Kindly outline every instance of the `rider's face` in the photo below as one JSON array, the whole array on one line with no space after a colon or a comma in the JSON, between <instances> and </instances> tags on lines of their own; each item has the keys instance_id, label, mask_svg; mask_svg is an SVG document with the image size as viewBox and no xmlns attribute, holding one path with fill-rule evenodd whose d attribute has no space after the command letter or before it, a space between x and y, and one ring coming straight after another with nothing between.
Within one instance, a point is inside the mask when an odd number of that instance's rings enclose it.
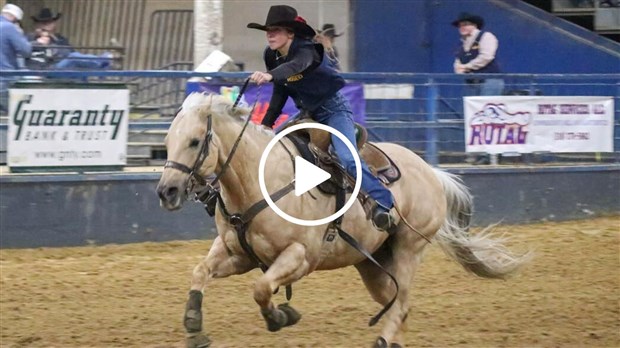
<instances>
[{"instance_id":1,"label":"rider's face","mask_svg":"<svg viewBox=\"0 0 620 348\"><path fill-rule=\"evenodd\" d=\"M281 27L268 27L266 31L266 35L270 49L275 50L279 50L285 47L293 37L295 35L285 28Z\"/></svg>"}]
</instances>

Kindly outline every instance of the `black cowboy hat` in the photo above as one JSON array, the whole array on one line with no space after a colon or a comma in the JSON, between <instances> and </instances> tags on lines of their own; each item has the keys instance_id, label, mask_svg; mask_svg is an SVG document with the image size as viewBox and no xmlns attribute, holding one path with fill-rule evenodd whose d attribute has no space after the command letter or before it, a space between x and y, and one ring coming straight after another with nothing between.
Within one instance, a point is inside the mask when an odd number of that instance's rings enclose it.
<instances>
[{"instance_id":1,"label":"black cowboy hat","mask_svg":"<svg viewBox=\"0 0 620 348\"><path fill-rule=\"evenodd\" d=\"M319 32L325 36L332 37L332 38L341 36L343 33L336 34L336 29L334 24L333 24L325 23L322 28Z\"/></svg>"},{"instance_id":2,"label":"black cowboy hat","mask_svg":"<svg viewBox=\"0 0 620 348\"><path fill-rule=\"evenodd\" d=\"M40 10L39 14L35 16L31 16L32 19L36 22L49 22L58 20L61 16L61 13L57 13L54 15L52 11L48 8L44 8Z\"/></svg>"},{"instance_id":3,"label":"black cowboy hat","mask_svg":"<svg viewBox=\"0 0 620 348\"><path fill-rule=\"evenodd\" d=\"M312 27L310 27L302 17L298 16L297 11L292 7L285 5L270 6L270 8L264 25L256 23L250 23L246 26L249 28L266 31L268 27L277 26L291 29L296 35L306 38L314 37L316 33Z\"/></svg>"},{"instance_id":4,"label":"black cowboy hat","mask_svg":"<svg viewBox=\"0 0 620 348\"><path fill-rule=\"evenodd\" d=\"M473 23L477 26L478 29L482 29L484 25L484 19L481 17L477 15L472 14L465 12L461 12L463 13L460 13L457 19L452 22L452 26L458 27L461 22L467 21Z\"/></svg>"}]
</instances>

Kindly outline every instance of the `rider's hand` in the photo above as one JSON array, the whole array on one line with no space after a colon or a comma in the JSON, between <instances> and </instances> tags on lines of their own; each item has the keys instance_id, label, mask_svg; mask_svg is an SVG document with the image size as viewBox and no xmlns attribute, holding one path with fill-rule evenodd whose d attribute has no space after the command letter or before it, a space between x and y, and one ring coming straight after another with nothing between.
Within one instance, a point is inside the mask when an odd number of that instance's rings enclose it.
<instances>
[{"instance_id":1,"label":"rider's hand","mask_svg":"<svg viewBox=\"0 0 620 348\"><path fill-rule=\"evenodd\" d=\"M250 80L260 85L261 84L269 82L273 80L273 76L271 74L264 72L256 71L250 76Z\"/></svg>"},{"instance_id":2,"label":"rider's hand","mask_svg":"<svg viewBox=\"0 0 620 348\"><path fill-rule=\"evenodd\" d=\"M465 65L462 64L457 62L455 68L455 73L458 74L463 74L468 72L465 66Z\"/></svg>"}]
</instances>

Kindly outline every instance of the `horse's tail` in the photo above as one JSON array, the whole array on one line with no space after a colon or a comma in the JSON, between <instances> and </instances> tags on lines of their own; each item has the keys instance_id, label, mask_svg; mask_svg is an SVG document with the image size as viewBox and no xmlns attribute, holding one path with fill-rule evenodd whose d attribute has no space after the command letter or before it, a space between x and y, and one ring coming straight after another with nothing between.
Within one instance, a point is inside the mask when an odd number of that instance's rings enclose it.
<instances>
[{"instance_id":1,"label":"horse's tail","mask_svg":"<svg viewBox=\"0 0 620 348\"><path fill-rule=\"evenodd\" d=\"M503 244L507 239L495 236L490 231L493 226L489 226L479 233L473 235L469 233L470 222L472 214L473 202L472 196L459 177L441 170L434 168L437 177L441 182L447 199L447 217L435 237L446 254L463 266L466 270L484 278L498 278L505 279L514 273L531 258L531 254L516 255L508 250Z\"/></svg>"}]
</instances>

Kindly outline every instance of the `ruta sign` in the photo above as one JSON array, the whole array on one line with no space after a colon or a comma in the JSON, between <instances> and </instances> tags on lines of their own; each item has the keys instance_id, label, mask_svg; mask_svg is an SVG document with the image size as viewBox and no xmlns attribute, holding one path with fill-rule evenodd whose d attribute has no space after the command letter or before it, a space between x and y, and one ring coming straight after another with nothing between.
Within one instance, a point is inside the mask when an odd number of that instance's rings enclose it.
<instances>
[{"instance_id":1,"label":"ruta sign","mask_svg":"<svg viewBox=\"0 0 620 348\"><path fill-rule=\"evenodd\" d=\"M486 96L484 97L464 97L464 103L466 152L503 153L507 152L528 153L538 151L559 152L613 152L613 117L614 107L613 98L605 97L565 96L561 97L527 96Z\"/></svg>"}]
</instances>

